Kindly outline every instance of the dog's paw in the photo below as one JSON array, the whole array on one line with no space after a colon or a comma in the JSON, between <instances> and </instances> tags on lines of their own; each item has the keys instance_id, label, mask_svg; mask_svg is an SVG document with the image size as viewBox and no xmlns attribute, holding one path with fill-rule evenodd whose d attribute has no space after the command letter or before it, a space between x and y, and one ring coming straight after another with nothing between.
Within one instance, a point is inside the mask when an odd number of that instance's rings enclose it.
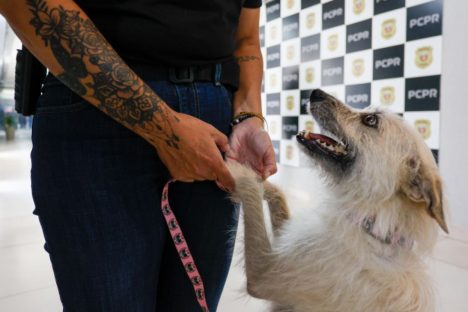
<instances>
[{"instance_id":1,"label":"dog's paw","mask_svg":"<svg viewBox=\"0 0 468 312\"><path fill-rule=\"evenodd\" d=\"M233 177L235 181L235 191L231 195L231 199L236 202L240 201L239 195L246 190L250 189L255 186L261 185L262 181L261 177L252 169L246 165L241 164L234 160L229 159L226 163L228 169Z\"/></svg>"},{"instance_id":2,"label":"dog's paw","mask_svg":"<svg viewBox=\"0 0 468 312\"><path fill-rule=\"evenodd\" d=\"M261 180L260 176L252 169L249 166L241 164L234 160L230 159L229 158L226 162L228 169L236 182L239 180L246 179L257 180Z\"/></svg>"}]
</instances>

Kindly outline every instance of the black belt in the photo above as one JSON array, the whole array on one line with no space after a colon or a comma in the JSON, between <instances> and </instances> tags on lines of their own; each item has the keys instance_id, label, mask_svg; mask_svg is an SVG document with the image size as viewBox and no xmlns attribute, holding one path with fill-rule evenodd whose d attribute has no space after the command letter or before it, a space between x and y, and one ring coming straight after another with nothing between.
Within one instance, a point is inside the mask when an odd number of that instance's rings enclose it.
<instances>
[{"instance_id":1,"label":"black belt","mask_svg":"<svg viewBox=\"0 0 468 312\"><path fill-rule=\"evenodd\" d=\"M190 83L198 81L203 81L212 82L216 84L220 84L227 85L237 90L239 83L240 68L237 62L230 62L207 65L183 66L159 66L135 64L129 64L129 67L137 73L144 81L157 80L167 80L176 83Z\"/></svg>"}]
</instances>

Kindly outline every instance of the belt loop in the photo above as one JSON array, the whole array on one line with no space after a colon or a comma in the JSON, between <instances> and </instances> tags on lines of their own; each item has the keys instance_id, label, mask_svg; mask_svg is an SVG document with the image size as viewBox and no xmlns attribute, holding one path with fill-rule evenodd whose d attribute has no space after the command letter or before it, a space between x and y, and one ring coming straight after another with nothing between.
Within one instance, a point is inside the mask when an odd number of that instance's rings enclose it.
<instances>
[{"instance_id":1,"label":"belt loop","mask_svg":"<svg viewBox=\"0 0 468 312\"><path fill-rule=\"evenodd\" d=\"M220 82L222 70L222 65L220 63L216 63L218 64L215 64L215 73L214 82L216 86L221 86L221 80Z\"/></svg>"}]
</instances>

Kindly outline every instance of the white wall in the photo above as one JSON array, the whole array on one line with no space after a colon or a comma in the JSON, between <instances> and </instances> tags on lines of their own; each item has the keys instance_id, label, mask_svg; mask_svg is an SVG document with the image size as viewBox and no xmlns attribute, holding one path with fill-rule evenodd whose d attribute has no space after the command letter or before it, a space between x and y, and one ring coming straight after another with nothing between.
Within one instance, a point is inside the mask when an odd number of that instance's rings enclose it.
<instances>
[{"instance_id":1,"label":"white wall","mask_svg":"<svg viewBox=\"0 0 468 312\"><path fill-rule=\"evenodd\" d=\"M440 169L445 182L446 197L452 212L452 219L453 225L468 228L468 98L468 1L452 0L445 0L444 4L443 29L443 47L441 99L440 152Z\"/></svg>"}]
</instances>

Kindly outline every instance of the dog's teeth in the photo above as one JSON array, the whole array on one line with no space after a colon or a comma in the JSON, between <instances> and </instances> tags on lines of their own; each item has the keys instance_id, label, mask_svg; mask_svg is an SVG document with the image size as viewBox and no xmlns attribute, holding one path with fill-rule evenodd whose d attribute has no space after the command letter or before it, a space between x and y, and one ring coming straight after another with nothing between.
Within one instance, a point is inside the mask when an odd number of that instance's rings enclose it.
<instances>
[{"instance_id":1,"label":"dog's teeth","mask_svg":"<svg viewBox=\"0 0 468 312\"><path fill-rule=\"evenodd\" d=\"M337 142L339 143L335 145L334 144L330 144L327 142L317 139L313 140L318 143L324 148L330 151L335 153L340 154L346 155L347 153L345 149L343 144L341 142Z\"/></svg>"},{"instance_id":2,"label":"dog's teeth","mask_svg":"<svg viewBox=\"0 0 468 312\"><path fill-rule=\"evenodd\" d=\"M330 144L330 145L326 143L325 143L324 147L333 152L335 151L335 147L334 146Z\"/></svg>"}]
</instances>

